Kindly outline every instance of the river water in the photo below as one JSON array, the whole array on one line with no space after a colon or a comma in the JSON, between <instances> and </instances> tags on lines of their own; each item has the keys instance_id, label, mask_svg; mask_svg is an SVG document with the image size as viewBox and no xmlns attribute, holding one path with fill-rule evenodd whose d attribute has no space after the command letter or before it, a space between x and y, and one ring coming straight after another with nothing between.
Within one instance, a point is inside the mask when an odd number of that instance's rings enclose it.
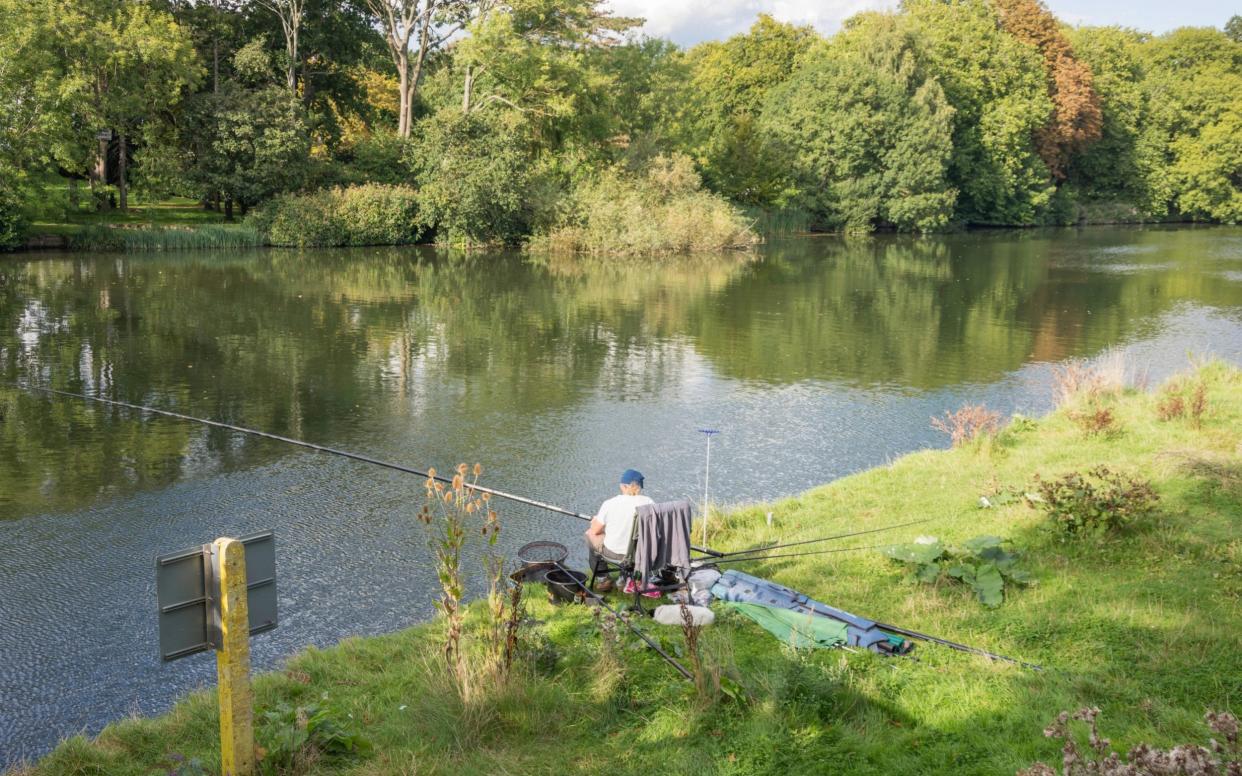
<instances>
[{"instance_id":1,"label":"river water","mask_svg":"<svg viewBox=\"0 0 1242 776\"><path fill-rule=\"evenodd\" d=\"M278 543L280 627L253 640L255 666L270 669L299 648L398 629L428 616L433 583L415 514L422 503L420 479L237 434L13 389L13 382L38 383L232 422L422 467L481 461L486 482L587 512L612 492L621 469L640 468L654 497L702 497L705 427L715 428L710 485L712 502L746 502L791 494L919 448L945 445L927 418L968 401L1033 415L1049 409L1048 365L1123 348L1131 365L1155 382L1203 353L1242 362L1242 230L1230 228L1096 229L849 241L825 237L775 241L753 254L613 263L437 253L426 249L183 254L162 256L44 255L0 258L0 646L0 766L36 756L64 737L130 714L160 712L185 690L214 681L214 661L208 653L161 665L156 646L153 558L221 536L274 528ZM578 521L502 504L505 547L544 537L577 544Z\"/></svg>"}]
</instances>

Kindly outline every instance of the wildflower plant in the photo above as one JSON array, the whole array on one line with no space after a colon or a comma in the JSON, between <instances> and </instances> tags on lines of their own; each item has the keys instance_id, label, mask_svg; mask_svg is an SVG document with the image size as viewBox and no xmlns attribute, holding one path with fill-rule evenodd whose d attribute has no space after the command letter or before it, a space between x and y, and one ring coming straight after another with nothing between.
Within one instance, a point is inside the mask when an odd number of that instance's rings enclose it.
<instances>
[{"instance_id":1,"label":"wildflower plant","mask_svg":"<svg viewBox=\"0 0 1242 776\"><path fill-rule=\"evenodd\" d=\"M445 617L447 625L443 646L444 658L464 698L471 694L471 669L462 648L465 586L462 564L463 551L471 537L477 534L490 548L495 546L500 530L499 515L489 506L490 494L478 490L476 485L483 468L478 463L472 468L463 463L458 465L449 485L439 481L433 468L429 470L425 486L426 499L418 518L426 528L429 546L434 553L441 594L434 605ZM490 551L484 560L490 584L489 611L496 619L503 618L504 604L497 605L496 600L504 601L503 582L503 560ZM489 644L503 643L503 638L497 638L497 626L494 621L489 627Z\"/></svg>"}]
</instances>

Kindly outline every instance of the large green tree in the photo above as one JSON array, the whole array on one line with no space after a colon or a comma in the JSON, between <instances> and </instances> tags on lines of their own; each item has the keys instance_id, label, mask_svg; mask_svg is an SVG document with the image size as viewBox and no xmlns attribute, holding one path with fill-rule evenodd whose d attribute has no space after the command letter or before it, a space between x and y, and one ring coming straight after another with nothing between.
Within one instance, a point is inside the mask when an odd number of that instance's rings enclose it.
<instances>
[{"instance_id":1,"label":"large green tree","mask_svg":"<svg viewBox=\"0 0 1242 776\"><path fill-rule=\"evenodd\" d=\"M952 150L952 111L939 84L919 60L915 41L894 15L871 14L855 19L851 27L807 57L804 65L786 82L769 93L764 113L765 127L785 145L794 163L806 202L830 223L854 232L890 226L905 230L932 230L946 227L952 216L957 193L947 179Z\"/></svg>"},{"instance_id":2,"label":"large green tree","mask_svg":"<svg viewBox=\"0 0 1242 776\"><path fill-rule=\"evenodd\" d=\"M1218 30L1210 28L1183 28L1152 40L1142 51L1147 73L1144 84L1152 114L1141 139L1144 150L1153 160L1149 183L1158 204L1181 216L1234 223L1242 221L1242 45Z\"/></svg>"},{"instance_id":3,"label":"large green tree","mask_svg":"<svg viewBox=\"0 0 1242 776\"><path fill-rule=\"evenodd\" d=\"M959 193L956 218L968 224L991 225L1035 224L1040 219L1054 192L1050 171L1035 150L1035 137L1053 115L1040 54L1004 31L993 8L984 0L904 0L902 18L913 34L954 109L953 148L949 179Z\"/></svg>"},{"instance_id":4,"label":"large green tree","mask_svg":"<svg viewBox=\"0 0 1242 776\"><path fill-rule=\"evenodd\" d=\"M306 180L310 159L310 140L304 108L296 96L265 80L269 63L260 41L240 49L233 59L237 77L223 83L218 91L196 95L184 120L180 141L188 152L186 178L207 198L219 193L227 215L231 219L235 203L245 210L279 193L299 187Z\"/></svg>"},{"instance_id":5,"label":"large green tree","mask_svg":"<svg viewBox=\"0 0 1242 776\"><path fill-rule=\"evenodd\" d=\"M1093 73L1095 91L1099 97L1102 117L1100 138L1090 147L1073 158L1066 172L1067 182L1092 199L1118 200L1132 204L1145 213L1153 209L1148 182L1152 160L1144 155L1141 142L1142 133L1150 117L1143 81L1146 74L1139 53L1149 36L1121 27L1080 27L1068 32L1069 38L1078 57Z\"/></svg>"},{"instance_id":6,"label":"large green tree","mask_svg":"<svg viewBox=\"0 0 1242 776\"><path fill-rule=\"evenodd\" d=\"M698 163L709 187L741 203L760 205L782 204L792 190L787 170L788 162L773 143L756 126L769 92L790 78L801 56L820 39L812 28L783 23L763 13L747 32L720 42L708 42L695 47L686 56L692 74L683 92L682 145Z\"/></svg>"}]
</instances>

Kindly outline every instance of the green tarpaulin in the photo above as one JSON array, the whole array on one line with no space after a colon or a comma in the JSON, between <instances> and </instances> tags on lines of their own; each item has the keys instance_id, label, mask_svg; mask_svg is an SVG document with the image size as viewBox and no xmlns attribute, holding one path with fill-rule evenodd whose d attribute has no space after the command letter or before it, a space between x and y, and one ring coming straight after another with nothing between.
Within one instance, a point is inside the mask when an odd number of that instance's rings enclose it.
<instances>
[{"instance_id":1,"label":"green tarpaulin","mask_svg":"<svg viewBox=\"0 0 1242 776\"><path fill-rule=\"evenodd\" d=\"M845 644L847 640L847 625L843 622L827 617L798 612L784 608L737 602L724 602L729 606L748 616L783 642L797 648L831 648Z\"/></svg>"}]
</instances>

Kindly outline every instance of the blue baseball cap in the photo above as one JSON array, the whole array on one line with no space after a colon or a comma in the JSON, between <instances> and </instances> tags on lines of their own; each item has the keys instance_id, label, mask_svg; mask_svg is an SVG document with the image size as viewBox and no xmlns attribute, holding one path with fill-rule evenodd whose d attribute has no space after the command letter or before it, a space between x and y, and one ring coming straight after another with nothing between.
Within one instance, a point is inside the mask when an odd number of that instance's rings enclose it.
<instances>
[{"instance_id":1,"label":"blue baseball cap","mask_svg":"<svg viewBox=\"0 0 1242 776\"><path fill-rule=\"evenodd\" d=\"M638 484L642 488L645 481L643 475L638 471L634 469L627 469L622 474L620 478L620 485Z\"/></svg>"}]
</instances>

